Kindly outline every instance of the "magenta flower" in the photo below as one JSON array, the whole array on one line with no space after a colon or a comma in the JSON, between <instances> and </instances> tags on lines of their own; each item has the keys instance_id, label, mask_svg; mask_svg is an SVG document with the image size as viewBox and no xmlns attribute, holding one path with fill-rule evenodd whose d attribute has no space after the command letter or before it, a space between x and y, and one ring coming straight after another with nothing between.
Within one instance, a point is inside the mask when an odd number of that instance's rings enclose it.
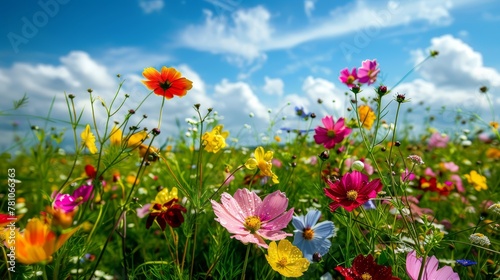
<instances>
[{"instance_id":1,"label":"magenta flower","mask_svg":"<svg viewBox=\"0 0 500 280\"><path fill-rule=\"evenodd\" d=\"M235 238L243 243L254 243L264 248L269 248L264 239L277 241L292 235L281 230L286 227L291 220L294 212L293 207L287 211L288 201L284 193L278 190L265 197L263 201L257 194L246 189L238 189L233 196L226 193L221 194L221 205L212 199L211 201L214 212L217 217L216 220L232 234L231 238Z\"/></svg>"},{"instance_id":2,"label":"magenta flower","mask_svg":"<svg viewBox=\"0 0 500 280\"><path fill-rule=\"evenodd\" d=\"M358 70L358 81L361 83L366 83L369 85L373 84L376 80L377 76L380 71L377 67L377 63L376 59L372 60L366 60L362 62L362 66Z\"/></svg>"},{"instance_id":3,"label":"magenta flower","mask_svg":"<svg viewBox=\"0 0 500 280\"><path fill-rule=\"evenodd\" d=\"M343 139L351 133L352 129L347 127L344 122L344 118L339 118L336 123L331 116L325 116L322 120L324 127L319 126L315 128L315 132L314 139L317 144L323 144L325 148L330 149L334 148L335 145L343 141Z\"/></svg>"},{"instance_id":4,"label":"magenta flower","mask_svg":"<svg viewBox=\"0 0 500 280\"><path fill-rule=\"evenodd\" d=\"M414 180L416 178L415 174L411 172L406 168L404 172L401 175L401 179L403 182L410 181Z\"/></svg>"},{"instance_id":5,"label":"magenta flower","mask_svg":"<svg viewBox=\"0 0 500 280\"><path fill-rule=\"evenodd\" d=\"M440 269L438 269L439 260L434 256L426 259L424 270L423 269L421 280L432 280L437 279L456 280L460 279L458 274L454 272L450 266L445 266ZM417 280L419 275L420 270L422 263L422 258L416 258L416 253L417 252L413 251L407 254L406 261L406 269L407 273L411 280Z\"/></svg>"},{"instance_id":6,"label":"magenta flower","mask_svg":"<svg viewBox=\"0 0 500 280\"><path fill-rule=\"evenodd\" d=\"M55 192L52 196L54 198L53 205L54 210L60 209L66 213L71 212L78 206L82 204L90 199L92 195L93 186L89 184L87 185L83 185L78 188L71 194L63 194Z\"/></svg>"},{"instance_id":7,"label":"magenta flower","mask_svg":"<svg viewBox=\"0 0 500 280\"><path fill-rule=\"evenodd\" d=\"M353 83L358 79L357 70L356 68L353 68L351 72L349 72L348 68L346 68L342 70L341 69L339 79L342 83L346 84L349 88L351 88L356 85Z\"/></svg>"},{"instance_id":8,"label":"magenta flower","mask_svg":"<svg viewBox=\"0 0 500 280\"><path fill-rule=\"evenodd\" d=\"M377 193L381 191L383 186L380 179L369 181L368 176L358 171L354 171L344 174L341 179L334 182L327 181L329 188L324 188L325 195L334 201L329 205L331 211L334 212L337 208L341 206L349 212L362 205L371 199L376 197Z\"/></svg>"}]
</instances>

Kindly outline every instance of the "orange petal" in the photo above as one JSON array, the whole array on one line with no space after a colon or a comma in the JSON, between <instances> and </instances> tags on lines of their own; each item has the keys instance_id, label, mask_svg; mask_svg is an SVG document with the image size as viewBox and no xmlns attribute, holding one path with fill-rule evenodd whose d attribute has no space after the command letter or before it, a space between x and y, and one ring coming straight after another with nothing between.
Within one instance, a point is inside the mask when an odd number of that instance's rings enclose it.
<instances>
[{"instance_id":1,"label":"orange petal","mask_svg":"<svg viewBox=\"0 0 500 280\"><path fill-rule=\"evenodd\" d=\"M163 66L161 70L161 82L168 81L172 82L178 79L182 76L180 72L179 72L174 68L170 68Z\"/></svg>"},{"instance_id":2,"label":"orange petal","mask_svg":"<svg viewBox=\"0 0 500 280\"><path fill-rule=\"evenodd\" d=\"M161 76L159 72L159 71L152 67L149 67L144 69L143 74L144 77L149 80L159 80L159 79Z\"/></svg>"}]
</instances>

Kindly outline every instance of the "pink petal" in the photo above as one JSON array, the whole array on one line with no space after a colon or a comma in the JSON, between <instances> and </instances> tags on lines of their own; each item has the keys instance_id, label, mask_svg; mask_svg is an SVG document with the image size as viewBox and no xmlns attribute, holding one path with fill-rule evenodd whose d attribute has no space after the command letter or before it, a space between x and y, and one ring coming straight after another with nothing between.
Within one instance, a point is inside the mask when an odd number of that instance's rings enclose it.
<instances>
[{"instance_id":1,"label":"pink petal","mask_svg":"<svg viewBox=\"0 0 500 280\"><path fill-rule=\"evenodd\" d=\"M292 234L291 233L287 233L283 231L279 230L275 231L263 231L259 230L258 233L264 238L268 240L272 240L276 241L277 240L281 240L287 237L288 236L292 236Z\"/></svg>"},{"instance_id":2,"label":"pink petal","mask_svg":"<svg viewBox=\"0 0 500 280\"><path fill-rule=\"evenodd\" d=\"M231 233L234 234L247 234L250 232L243 227L243 221L233 215L235 212L212 200L212 207L217 218L215 220L217 221Z\"/></svg>"},{"instance_id":3,"label":"pink petal","mask_svg":"<svg viewBox=\"0 0 500 280\"><path fill-rule=\"evenodd\" d=\"M278 190L265 197L263 201L257 208L255 212L262 222L268 221L273 219L277 217L285 212L288 205L288 200L283 192Z\"/></svg>"},{"instance_id":4,"label":"pink petal","mask_svg":"<svg viewBox=\"0 0 500 280\"><path fill-rule=\"evenodd\" d=\"M256 234L249 234L245 235L235 235L230 237L233 238L234 238L240 241L245 244L252 243L256 244L261 247L266 248L268 248L268 246L262 237L261 237Z\"/></svg>"},{"instance_id":5,"label":"pink petal","mask_svg":"<svg viewBox=\"0 0 500 280\"><path fill-rule=\"evenodd\" d=\"M263 223L261 230L266 230L271 231L276 230L280 230L287 227L287 226L290 222L292 219L294 211L294 208L291 208L291 209L284 213L278 217L266 223Z\"/></svg>"},{"instance_id":6,"label":"pink petal","mask_svg":"<svg viewBox=\"0 0 500 280\"><path fill-rule=\"evenodd\" d=\"M332 116L324 116L326 117L322 118L322 122L324 126L327 130L333 130L335 123Z\"/></svg>"}]
</instances>

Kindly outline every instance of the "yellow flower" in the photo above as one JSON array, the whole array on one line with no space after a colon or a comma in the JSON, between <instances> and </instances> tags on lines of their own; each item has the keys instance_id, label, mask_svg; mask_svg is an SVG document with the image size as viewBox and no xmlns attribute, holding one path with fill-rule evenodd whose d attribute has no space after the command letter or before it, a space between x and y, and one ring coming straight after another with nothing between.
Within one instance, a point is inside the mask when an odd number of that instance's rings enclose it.
<instances>
[{"instance_id":1,"label":"yellow flower","mask_svg":"<svg viewBox=\"0 0 500 280\"><path fill-rule=\"evenodd\" d=\"M478 172L474 170L469 173L471 174L466 174L465 176L469 183L470 185L471 183L476 190L476 191L487 190L488 188L487 184L486 183L486 177L483 176L478 173Z\"/></svg>"},{"instance_id":2,"label":"yellow flower","mask_svg":"<svg viewBox=\"0 0 500 280\"><path fill-rule=\"evenodd\" d=\"M500 125L499 124L498 122L492 121L488 124L492 127L492 128L496 130L497 129L498 129Z\"/></svg>"},{"instance_id":3,"label":"yellow flower","mask_svg":"<svg viewBox=\"0 0 500 280\"><path fill-rule=\"evenodd\" d=\"M274 137L275 141L280 142L281 142L281 138L277 135Z\"/></svg>"},{"instance_id":4,"label":"yellow flower","mask_svg":"<svg viewBox=\"0 0 500 280\"><path fill-rule=\"evenodd\" d=\"M303 272L307 271L310 263L307 259L303 257L303 253L295 246L293 246L291 242L285 239L279 241L278 246L274 240L269 244L268 253L265 257L272 268L274 270L286 277L299 277L303 275Z\"/></svg>"},{"instance_id":5,"label":"yellow flower","mask_svg":"<svg viewBox=\"0 0 500 280\"><path fill-rule=\"evenodd\" d=\"M82 141L84 146L85 146L89 149L90 153L94 154L97 153L97 148L95 142L95 137L91 131L90 126L91 125L87 124L85 129L81 134Z\"/></svg>"},{"instance_id":6,"label":"yellow flower","mask_svg":"<svg viewBox=\"0 0 500 280\"><path fill-rule=\"evenodd\" d=\"M16 229L16 261L25 264L45 263L52 261L52 256L71 236L78 229L76 228L66 232L58 236L51 230L49 225L36 218L32 218L27 224L25 229L22 234Z\"/></svg>"},{"instance_id":7,"label":"yellow flower","mask_svg":"<svg viewBox=\"0 0 500 280\"><path fill-rule=\"evenodd\" d=\"M230 133L226 131L222 131L223 127L223 125L218 125L210 132L206 132L202 137L202 144L207 152L211 152L216 153L226 146L225 138L226 139Z\"/></svg>"},{"instance_id":8,"label":"yellow flower","mask_svg":"<svg viewBox=\"0 0 500 280\"><path fill-rule=\"evenodd\" d=\"M245 166L247 169L252 170L258 168L263 175L271 177L274 184L279 183L277 175L274 174L271 169L272 167L272 163L271 161L273 157L273 151L267 151L266 153L263 147L260 146L255 149L254 156L256 158L251 158L246 161Z\"/></svg>"},{"instance_id":9,"label":"yellow flower","mask_svg":"<svg viewBox=\"0 0 500 280\"><path fill-rule=\"evenodd\" d=\"M121 144L122 138L123 137L122 134L123 134L121 130L115 125L116 126L113 126L110 136L110 141L111 145L118 146Z\"/></svg>"},{"instance_id":10,"label":"yellow flower","mask_svg":"<svg viewBox=\"0 0 500 280\"><path fill-rule=\"evenodd\" d=\"M370 130L373 125L376 118L376 116L372 109L367 105L362 105L358 107L358 111L360 122L363 127Z\"/></svg>"},{"instance_id":11,"label":"yellow flower","mask_svg":"<svg viewBox=\"0 0 500 280\"><path fill-rule=\"evenodd\" d=\"M178 189L175 187L173 187L170 192L168 188L163 188L156 196L153 202L152 203L152 208L154 204L160 204L162 205L168 202L173 199L178 199Z\"/></svg>"}]
</instances>

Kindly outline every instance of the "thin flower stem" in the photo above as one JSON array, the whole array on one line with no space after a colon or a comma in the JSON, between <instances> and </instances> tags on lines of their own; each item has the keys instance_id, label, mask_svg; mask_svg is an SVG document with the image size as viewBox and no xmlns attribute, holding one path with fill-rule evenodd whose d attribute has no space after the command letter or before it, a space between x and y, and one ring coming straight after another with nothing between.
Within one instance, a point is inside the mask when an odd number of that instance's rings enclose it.
<instances>
[{"instance_id":1,"label":"thin flower stem","mask_svg":"<svg viewBox=\"0 0 500 280\"><path fill-rule=\"evenodd\" d=\"M162 116L164 104L165 102L165 98L162 98L162 104L161 104L159 116L158 129L160 129L162 120Z\"/></svg>"},{"instance_id":2,"label":"thin flower stem","mask_svg":"<svg viewBox=\"0 0 500 280\"><path fill-rule=\"evenodd\" d=\"M247 248L245 256L245 258L243 266L241 280L245 280L246 269L247 267L249 255L250 250L251 246L250 244L247 244Z\"/></svg>"}]
</instances>

